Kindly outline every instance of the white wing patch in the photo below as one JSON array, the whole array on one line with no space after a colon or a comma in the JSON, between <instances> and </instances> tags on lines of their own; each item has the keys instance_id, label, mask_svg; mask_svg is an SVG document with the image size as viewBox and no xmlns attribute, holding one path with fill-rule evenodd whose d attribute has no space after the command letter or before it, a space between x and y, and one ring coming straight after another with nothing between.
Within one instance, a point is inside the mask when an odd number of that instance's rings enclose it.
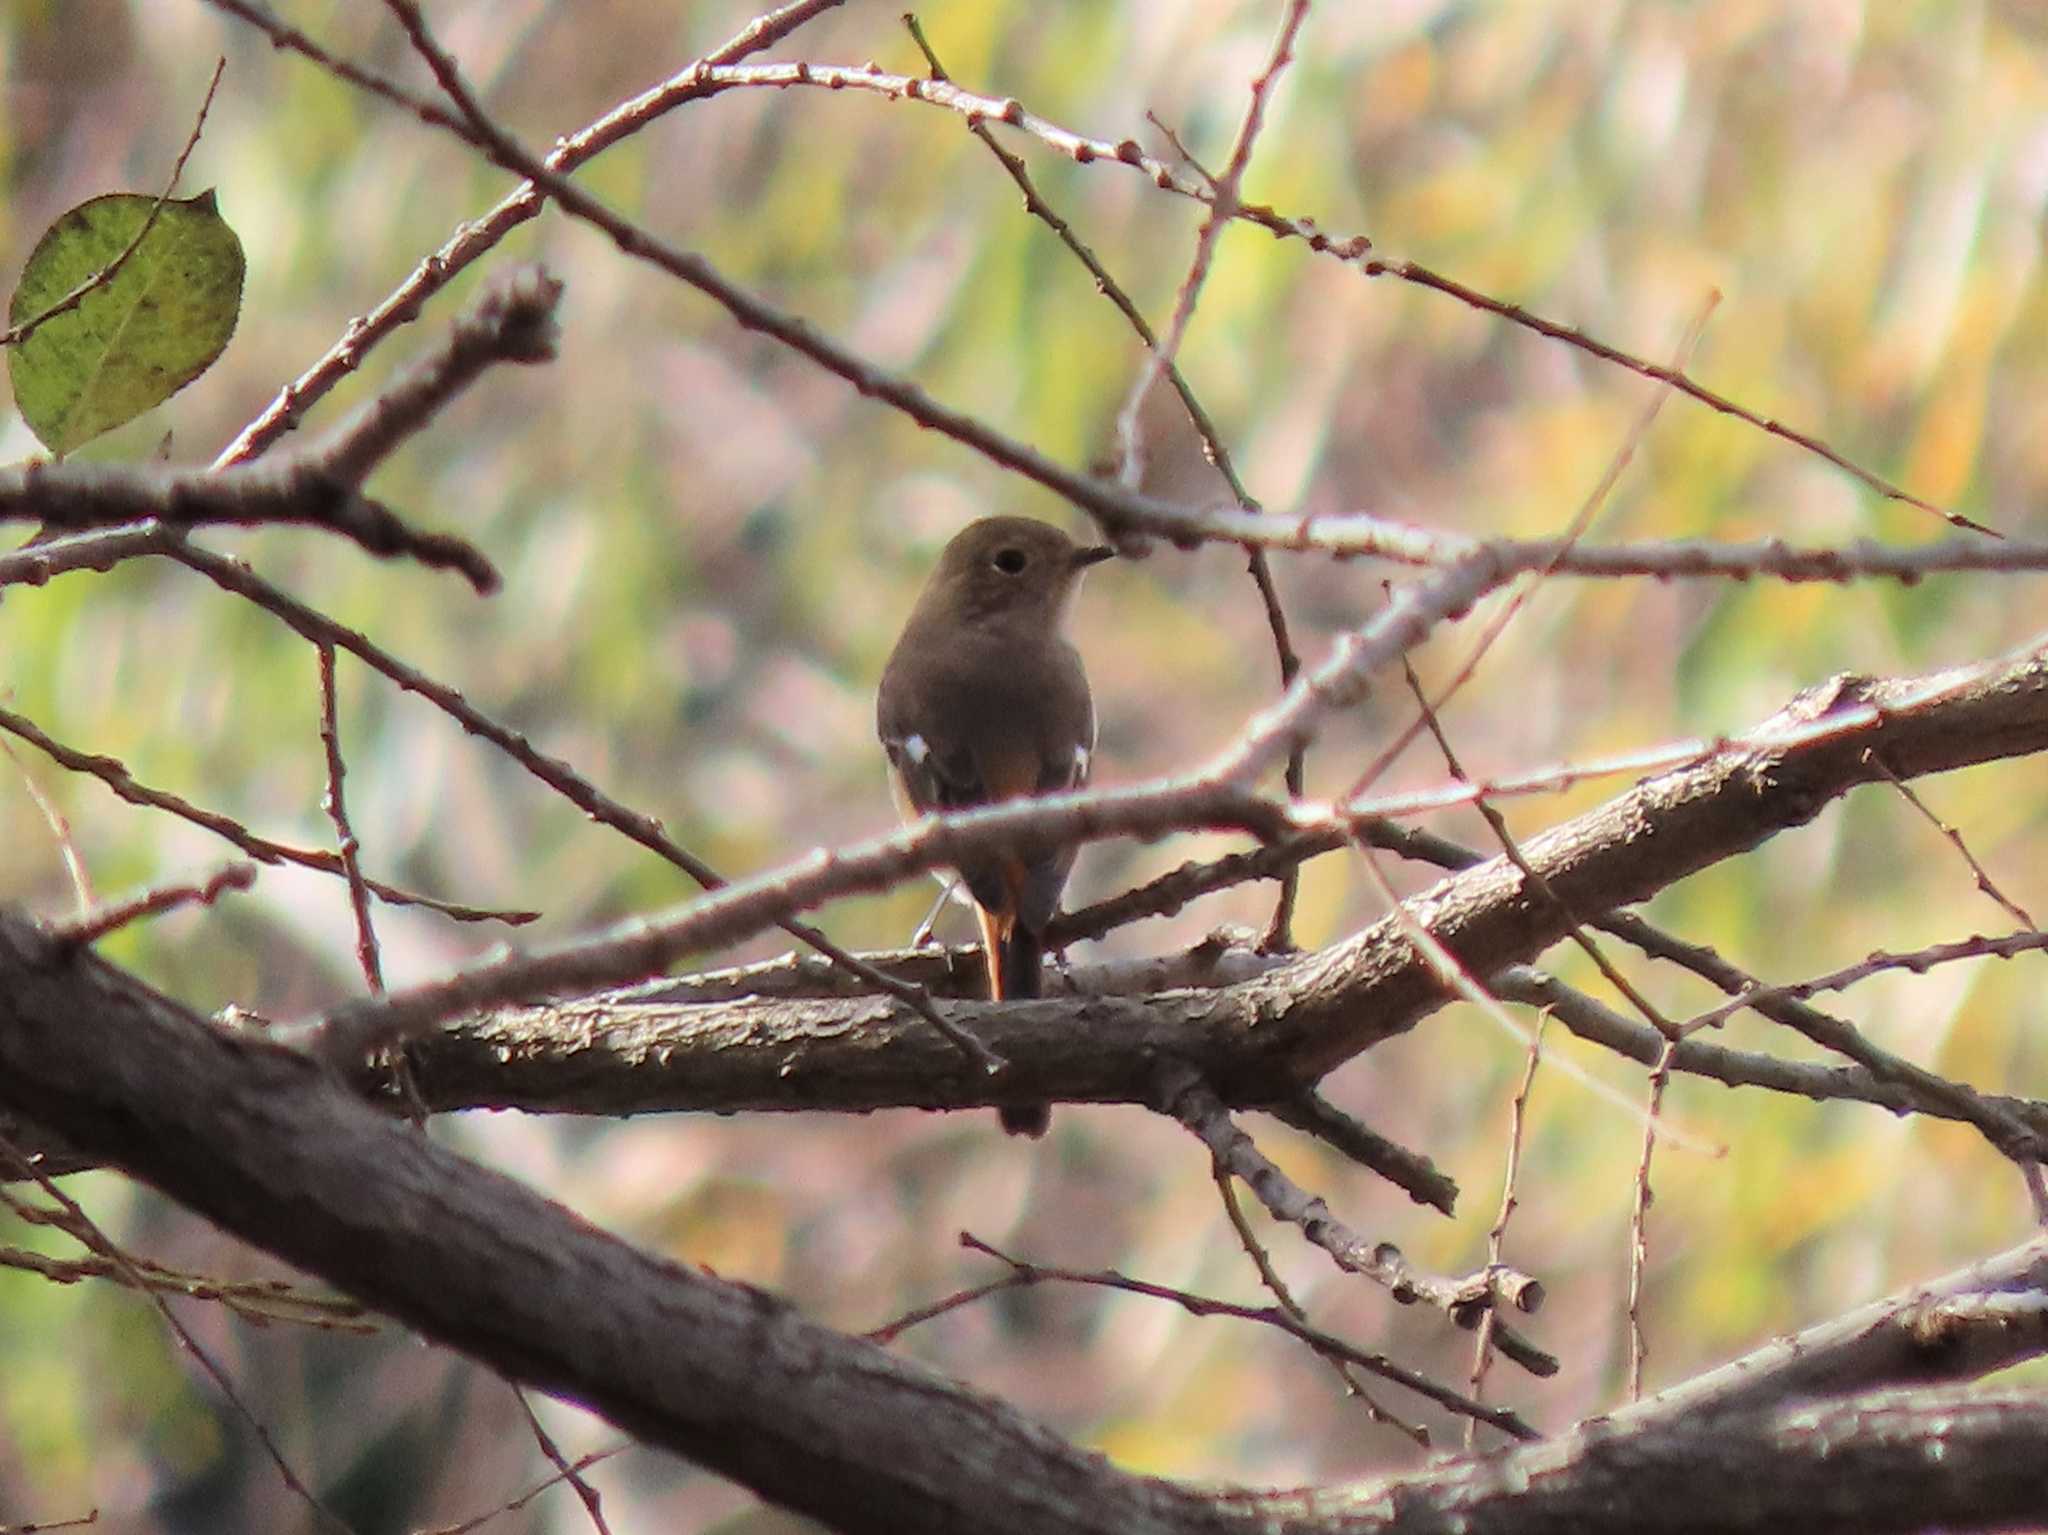
<instances>
[{"instance_id":1,"label":"white wing patch","mask_svg":"<svg viewBox=\"0 0 2048 1535\"><path fill-rule=\"evenodd\" d=\"M922 767L927 763L931 755L929 744L921 733L913 733L903 740L902 749L909 761L915 766Z\"/></svg>"}]
</instances>

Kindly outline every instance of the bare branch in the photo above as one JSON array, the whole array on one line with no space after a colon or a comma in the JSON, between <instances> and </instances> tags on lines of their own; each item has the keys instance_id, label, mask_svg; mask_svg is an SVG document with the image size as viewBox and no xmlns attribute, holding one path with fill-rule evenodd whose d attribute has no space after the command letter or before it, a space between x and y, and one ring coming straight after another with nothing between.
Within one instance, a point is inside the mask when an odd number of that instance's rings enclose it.
<instances>
[{"instance_id":1,"label":"bare branch","mask_svg":"<svg viewBox=\"0 0 2048 1535\"><path fill-rule=\"evenodd\" d=\"M570 1462L545 1428L522 1389L513 1384L512 1391L530 1432L544 1456L556 1469L558 1476L572 1487L598 1535L610 1535L609 1527L602 1513L599 1494L582 1475L579 1466Z\"/></svg>"},{"instance_id":2,"label":"bare branch","mask_svg":"<svg viewBox=\"0 0 2048 1535\"><path fill-rule=\"evenodd\" d=\"M436 414L477 380L491 366L502 363L534 365L554 360L558 341L556 314L564 284L540 267L520 267L488 285L474 305L458 317L440 345L416 360L320 444L316 451L327 470L349 484L360 483L403 442L423 430Z\"/></svg>"},{"instance_id":3,"label":"bare branch","mask_svg":"<svg viewBox=\"0 0 2048 1535\"><path fill-rule=\"evenodd\" d=\"M892 1105L986 1107L991 1089L918 1038L927 1029L883 998L778 1000L668 1009L601 997L551 1008L498 1010L415 1047L424 1093L434 1108L489 1104L582 1112L632 1112L655 1108L860 1110ZM1820 689L1790 712L1824 715L1839 703L1867 724L1790 747L1734 745L1708 762L1650 781L1524 844L1525 856L1574 911L1608 913L1813 817L1830 801L1874 776L1865 748L1874 745L1906 776L2048 747L2048 661L2029 651L1988 669ZM1391 918L1324 951L1208 990L1145 997L1057 996L1026 1004L948 1003L949 1011L1006 1056L1018 1074L1011 1090L1057 1102L1147 1102L1143 1057L1186 1060L1241 1108L1286 1102L1341 1062L1407 1029L1444 1004L1443 983ZM956 860L960 851L1025 835L1080 842L1164 811L1143 789L1114 790L935 820L723 890L655 925L620 932L606 966L685 942L712 942L759 925L743 919ZM1503 857L1468 867L1408 903L1465 967L1515 997L1507 967L1537 954L1565 931L1559 907L1534 895L1520 871ZM1870 1079L1713 1049L1688 1039L1674 1064L1730 1080L1902 1106L1936 1103ZM1563 1020L1646 1065L1656 1061L1627 1024L1580 998ZM492 991L536 984L555 961L544 955L471 974ZM422 997L423 1013L459 1005L462 977ZM601 956L570 953L560 977L570 986L576 964ZM1775 743L1782 715L1766 722L1757 738ZM1980 1113L1951 1099L1943 1117ZM1554 989L1537 991L1542 1003L1572 1000ZM1608 916L1602 922L1620 932L1633 918Z\"/></svg>"},{"instance_id":4,"label":"bare branch","mask_svg":"<svg viewBox=\"0 0 2048 1535\"><path fill-rule=\"evenodd\" d=\"M101 1278L132 1288L134 1275L149 1289L190 1299L221 1304L237 1315L257 1323L281 1322L368 1336L380 1330L360 1305L344 1298L306 1292L280 1280L226 1281L171 1270L140 1258L131 1258L128 1268L99 1256L82 1259L59 1259L20 1248L0 1247L0 1266L32 1273L58 1284L72 1284ZM18 1218L32 1218L29 1208L0 1188L0 1203L7 1203ZM19 1168L5 1169L4 1179L20 1178Z\"/></svg>"},{"instance_id":5,"label":"bare branch","mask_svg":"<svg viewBox=\"0 0 2048 1535\"><path fill-rule=\"evenodd\" d=\"M170 1308L160 1288L153 1286L126 1253L104 1234L77 1203L7 1141L0 1139L0 1160L20 1176L32 1179L67 1217L67 1229L121 1274L127 1284L151 1302L169 1331L251 1429L286 1487L308 1510L321 1527L351 1535L348 1527L314 1495L286 1458L269 1431L244 1400L223 1368Z\"/></svg>"},{"instance_id":6,"label":"bare branch","mask_svg":"<svg viewBox=\"0 0 2048 1535\"><path fill-rule=\"evenodd\" d=\"M1823 993L1844 991L1877 974L1901 970L1920 975L1943 965L1985 958L2007 959L2048 949L2048 935L2033 928L2000 936L1981 935L1904 952L1873 951L1864 960L1800 982L1748 986L1724 1003L1686 1019L1685 1032L1719 1025L1736 1012L1752 1008L1762 1012L1765 1004L1778 1001L1803 1001Z\"/></svg>"},{"instance_id":7,"label":"bare branch","mask_svg":"<svg viewBox=\"0 0 2048 1535\"><path fill-rule=\"evenodd\" d=\"M1642 1303L1648 1264L1648 1219L1653 1200L1651 1173L1664 1095L1670 1078L1678 1036L1667 1028L1659 1031L1664 1037L1663 1048L1651 1073L1641 1149L1632 1184L1628 1248L1627 1320L1628 1324L1628 1394L1631 1402L1641 1398L1648 1347L1642 1320Z\"/></svg>"},{"instance_id":8,"label":"bare branch","mask_svg":"<svg viewBox=\"0 0 2048 1535\"><path fill-rule=\"evenodd\" d=\"M1503 1272L1500 1285L1489 1270L1457 1280L1416 1270L1392 1243L1370 1244L1331 1214L1321 1197L1308 1194L1282 1173L1230 1119L1224 1105L1191 1069L1169 1062L1155 1073L1158 1109L1176 1118L1209 1148L1218 1173L1238 1177L1276 1219L1295 1225L1309 1242L1325 1251L1343 1269L1379 1283L1401 1304L1423 1301L1469 1329L1493 1306L1497 1293L1514 1293L1521 1308L1532 1313L1542 1304L1541 1286L1523 1276ZM1554 1375L1558 1361L1500 1327L1495 1346L1535 1375Z\"/></svg>"},{"instance_id":9,"label":"bare branch","mask_svg":"<svg viewBox=\"0 0 2048 1535\"><path fill-rule=\"evenodd\" d=\"M1928 1386L1972 1381L2048 1351L2048 1237L2038 1237L2018 1247L1912 1286L1768 1345L1614 1414L1619 1425L1690 1419L1707 1414L1732 1413L1880 1388Z\"/></svg>"},{"instance_id":10,"label":"bare branch","mask_svg":"<svg viewBox=\"0 0 2048 1535\"><path fill-rule=\"evenodd\" d=\"M1503 1256L1507 1228L1516 1209L1528 1108L1542 1058L1543 1022L1540 1018L1530 1040L1524 1074L1511 1102L1501 1197L1493 1225L1488 1232L1488 1261L1491 1271L1505 1271ZM1477 1330L1469 1385L1474 1398L1482 1398L1487 1373L1493 1357L1498 1320L1497 1309L1488 1307ZM1477 1419L1467 1419L1465 1448L1472 1449L1476 1443Z\"/></svg>"},{"instance_id":11,"label":"bare branch","mask_svg":"<svg viewBox=\"0 0 2048 1535\"><path fill-rule=\"evenodd\" d=\"M2025 928L2034 929L2037 925L2028 912L2011 899L1992 881L1988 872L1968 847L1958 829L1935 814L1912 788L1894 775L1887 775L1894 788L1907 803L1943 836L1971 871L1977 889L1997 904ZM1881 760L1876 764L1882 773L1885 769Z\"/></svg>"},{"instance_id":12,"label":"bare branch","mask_svg":"<svg viewBox=\"0 0 2048 1535\"><path fill-rule=\"evenodd\" d=\"M469 1519L458 1523L421 1530L416 1535L466 1535L502 1514L516 1511L525 1507L541 1494L557 1486L567 1483L592 1467L616 1456L632 1446L624 1443L582 1455L565 1467L558 1469L520 1495Z\"/></svg>"},{"instance_id":13,"label":"bare branch","mask_svg":"<svg viewBox=\"0 0 2048 1535\"><path fill-rule=\"evenodd\" d=\"M1232 1174L1219 1165L1212 1167L1214 1185L1227 1218L1265 1288L1272 1295L1280 1312L1302 1326L1310 1326L1308 1315L1274 1267L1265 1248L1250 1225L1237 1194ZM1393 1427L1426 1452L1431 1446L1431 1437L1426 1427L1399 1418L1363 1389L1349 1361L1337 1352L1317 1349L1318 1356L1329 1364L1350 1395L1360 1401L1372 1421ZM1469 1431L1476 1420L1468 1420Z\"/></svg>"},{"instance_id":14,"label":"bare branch","mask_svg":"<svg viewBox=\"0 0 2048 1535\"><path fill-rule=\"evenodd\" d=\"M136 895L89 910L71 919L46 924L45 930L54 941L67 946L87 946L125 926L185 905L211 906L226 891L245 891L253 886L257 873L251 864L237 861L226 865L202 882L180 882L154 887Z\"/></svg>"},{"instance_id":15,"label":"bare branch","mask_svg":"<svg viewBox=\"0 0 2048 1535\"><path fill-rule=\"evenodd\" d=\"M191 156L199 141L227 63L225 57L218 58L188 138L175 160L169 176L135 235L112 261L43 310L0 332L0 348L20 345L45 323L76 308L86 297L110 283L149 236L176 187Z\"/></svg>"},{"instance_id":16,"label":"bare branch","mask_svg":"<svg viewBox=\"0 0 2048 1535\"><path fill-rule=\"evenodd\" d=\"M369 904L369 890L359 865L359 845L347 814L343 785L346 769L340 741L335 674L335 650L330 644L317 646L320 698L320 732L328 782L321 802L336 831L338 857L346 880L356 933L357 959L372 993L384 990L379 951Z\"/></svg>"},{"instance_id":17,"label":"bare branch","mask_svg":"<svg viewBox=\"0 0 2048 1535\"><path fill-rule=\"evenodd\" d=\"M451 114L330 55L251 0L208 0L351 83L394 102L485 153L494 163L527 179L567 213L600 229L626 256L649 263L711 298L744 327L769 336L900 412L1065 497L1113 530L1151 532L1182 540L1208 538L1270 547L1311 548L1456 566L1472 561L1515 568L1495 570L1484 586L1553 562L1557 550L1542 543L1474 545L1373 517L1257 514L1234 508L1195 509L1139 494L1056 463L970 416L943 406L907 378L882 368L728 280L703 258L616 214L530 153L481 115ZM1946 555L1964 563L1923 566L1887 551L1794 551L1769 542L1754 547L1747 566L1703 544L1673 559L1638 551L1610 553L1620 569L1571 555L1556 566L1577 573L1748 576L1769 572L1787 579L1844 580L1855 574L1880 574L1908 580L1947 568L2048 568L2048 547L2021 550L2002 544L2003 562L1983 556ZM917 99L965 94L942 82L844 70L842 85L894 81L894 93ZM800 64L756 68L756 83L825 84L820 66ZM1708 393L1681 376L1593 345L1588 348L1699 398ZM1866 483L1981 533L1990 531L1890 486L1863 471ZM1020 106L979 98L978 116L1009 122L1025 118ZM1112 159L1144 161L1134 145L1109 147ZM1777 425L1726 401L1728 409L1768 431ZM1577 333L1538 324L1539 331L1568 339ZM1509 305L1481 305L1509 316L1522 314ZM1846 459L1827 453L1831 461L1853 470Z\"/></svg>"},{"instance_id":18,"label":"bare branch","mask_svg":"<svg viewBox=\"0 0 2048 1535\"><path fill-rule=\"evenodd\" d=\"M374 556L410 558L431 568L459 570L480 595L496 590L499 578L487 559L466 541L452 535L415 530L383 504L360 493L313 454L265 465L220 472L95 462L36 463L0 471L0 521L33 521L69 531L118 527L153 519L175 530L217 525L315 527L348 538Z\"/></svg>"},{"instance_id":19,"label":"bare branch","mask_svg":"<svg viewBox=\"0 0 2048 1535\"><path fill-rule=\"evenodd\" d=\"M1456 1182L1436 1168L1428 1158L1384 1138L1359 1121L1335 1108L1318 1094L1311 1093L1290 1101L1262 1106L1264 1112L1299 1131L1315 1136L1407 1192L1414 1202L1436 1208L1446 1215L1453 1214L1458 1192Z\"/></svg>"},{"instance_id":20,"label":"bare branch","mask_svg":"<svg viewBox=\"0 0 2048 1535\"><path fill-rule=\"evenodd\" d=\"M417 318L427 299L499 244L516 226L537 216L545 205L545 193L525 182L480 218L465 222L373 311L352 321L340 341L281 392L214 461L217 469L255 458L297 425L304 412L359 366L366 353L402 326ZM778 42L812 18L843 4L845 0L795 0L756 18L730 40L678 74L619 105L578 132L564 137L546 157L549 169L564 175L678 106L708 94L704 72L714 65L729 65Z\"/></svg>"},{"instance_id":21,"label":"bare branch","mask_svg":"<svg viewBox=\"0 0 2048 1535\"><path fill-rule=\"evenodd\" d=\"M233 818L195 805L179 796L141 784L118 758L80 752L55 740L23 716L0 707L0 728L28 741L67 769L96 778L118 797L131 804L164 811L212 832L260 863L271 865L290 864L330 874L346 875L339 856L322 850L302 849L258 836ZM366 887L389 905L424 907L463 922L499 922L517 926L537 920L539 912L519 910L490 910L448 902L370 879ZM46 552L58 548L53 544L40 547Z\"/></svg>"},{"instance_id":22,"label":"bare branch","mask_svg":"<svg viewBox=\"0 0 2048 1535\"><path fill-rule=\"evenodd\" d=\"M1265 66L1253 80L1246 108L1222 174L1210 182L1209 210L1202 223L1186 276L1178 291L1167 331L1161 342L1151 346L1118 416L1117 429L1121 461L1117 479L1127 487L1135 488L1143 477L1144 455L1139 433L1140 412L1159 380L1177 358L1203 288L1222 229L1237 213L1243 178L1264 119L1268 99L1281 73L1293 59L1295 42L1308 14L1308 0L1288 0L1277 36Z\"/></svg>"},{"instance_id":23,"label":"bare branch","mask_svg":"<svg viewBox=\"0 0 2048 1535\"><path fill-rule=\"evenodd\" d=\"M219 1226L350 1292L428 1338L462 1350L513 1377L580 1402L624 1429L852 1535L937 1535L969 1526L988 1535L1035 1535L1050 1525L1128 1535L1360 1535L1458 1518L1472 1532L1566 1528L1598 1534L1681 1528L1739 1484L1748 1523L1842 1532L2038 1522L2048 1512L2038 1468L2048 1449L2048 1400L2036 1392L1967 1388L1680 1416L1635 1427L1609 1419L1539 1445L1354 1485L1260 1494L1129 1475L991 1400L866 1343L829 1332L764 1292L638 1251L511 1180L474 1166L353 1099L302 1057L222 1033L84 952L65 959L29 923L0 915L0 1109L38 1109L92 1154L142 1177Z\"/></svg>"}]
</instances>

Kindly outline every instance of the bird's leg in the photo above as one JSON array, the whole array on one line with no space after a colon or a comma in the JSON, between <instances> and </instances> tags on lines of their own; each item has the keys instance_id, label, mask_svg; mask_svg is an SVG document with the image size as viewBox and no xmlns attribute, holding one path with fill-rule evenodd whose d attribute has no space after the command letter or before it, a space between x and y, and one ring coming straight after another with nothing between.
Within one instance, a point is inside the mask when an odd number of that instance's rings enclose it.
<instances>
[{"instance_id":1,"label":"bird's leg","mask_svg":"<svg viewBox=\"0 0 2048 1535\"><path fill-rule=\"evenodd\" d=\"M935 942L935 926L939 916L953 896L958 884L958 876L942 876L940 893L929 911L912 935L909 947L922 948Z\"/></svg>"}]
</instances>

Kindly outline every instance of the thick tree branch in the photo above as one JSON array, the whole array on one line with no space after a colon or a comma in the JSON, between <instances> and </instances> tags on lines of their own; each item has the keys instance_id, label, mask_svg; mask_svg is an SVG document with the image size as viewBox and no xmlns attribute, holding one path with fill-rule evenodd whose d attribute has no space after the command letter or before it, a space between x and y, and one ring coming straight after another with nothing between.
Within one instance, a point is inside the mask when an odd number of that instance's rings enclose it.
<instances>
[{"instance_id":1,"label":"thick tree branch","mask_svg":"<svg viewBox=\"0 0 2048 1535\"><path fill-rule=\"evenodd\" d=\"M772 1295L640 1252L508 1179L476 1167L364 1106L306 1057L216 1029L88 953L66 953L23 918L0 914L0 1111L29 1112L213 1222L509 1376L582 1403L646 1442L668 1448L850 1535L914 1535L971 1528L985 1535L1367 1535L1398 1530L1623 1532L1768 1527L1875 1532L2048 1519L2048 1399L2038 1393L1965 1391L1887 1394L1627 1425L1598 1419L1555 1441L1365 1484L1276 1494L1193 1487L1127 1474L1002 1405L867 1343L813 1325Z\"/></svg>"},{"instance_id":2,"label":"thick tree branch","mask_svg":"<svg viewBox=\"0 0 2048 1535\"><path fill-rule=\"evenodd\" d=\"M1286 1101L1349 1058L1413 1026L1446 1000L1441 982L1392 917L1331 948L1217 988L1177 990L1146 997L1052 997L1032 1003L940 1003L1012 1065L1000 1085L982 1079L910 1012L882 997L743 1000L691 1008L592 998L551 1007L502 1009L417 1041L413 1051L422 1091L433 1108L484 1106L613 1113L666 1109L965 1108L1012 1100L1147 1102L1151 1060L1174 1056L1190 1064L1236 1108ZM1916 776L2048 748L2048 664L2032 650L1981 670L1878 682L1846 679L1806 692L1751 736L1691 767L1662 775L1524 844L1526 856L1571 910L1592 914L1628 904L1809 820L1849 789L1881 776L1868 749L1875 747L1901 776ZM1564 911L1530 891L1514 864L1500 857L1459 872L1411 900L1410 909L1473 974L1486 976L1533 957L1565 932ZM840 869L902 853L916 833L838 859ZM1689 1040L1679 1063L1722 1059L1713 1045ZM927 840L934 864L966 837ZM1920 1107L1908 1096L1873 1089L1875 1102ZM1064 824L1084 833L1091 820L1076 803ZM998 814L1028 821L1030 808Z\"/></svg>"},{"instance_id":3,"label":"thick tree branch","mask_svg":"<svg viewBox=\"0 0 2048 1535\"><path fill-rule=\"evenodd\" d=\"M88 954L67 956L24 919L0 914L0 1108L27 1113L226 1229L513 1378L585 1404L629 1431L848 1531L1238 1530L1247 1520L1214 1512L1210 1496L1121 1474L995 1401L972 1394L918 1365L810 1323L778 1298L639 1251L510 1180L475 1167L356 1100L314 1062L256 1038L224 1033Z\"/></svg>"},{"instance_id":4,"label":"thick tree branch","mask_svg":"<svg viewBox=\"0 0 2048 1535\"><path fill-rule=\"evenodd\" d=\"M1790 1402L1883 1388L1957 1384L2048 1352L2048 1237L2038 1237L2004 1253L1922 1283L1762 1347L1745 1356L1664 1391L1617 1415L1617 1422L1678 1421L1705 1413L1738 1412Z\"/></svg>"},{"instance_id":5,"label":"thick tree branch","mask_svg":"<svg viewBox=\"0 0 2048 1535\"><path fill-rule=\"evenodd\" d=\"M1724 1535L1728 1531L1795 1530L1802 1535L1877 1535L1881 1532L2032 1527L2048 1515L2048 1486L2039 1458L2048 1436L2048 1396L2022 1391L1962 1390L1880 1393L1819 1403L1795 1404L1739 1416L1689 1419L1647 1434L1619 1432L1611 1420L1595 1419L1547 1444L1328 1493L1312 1491L1257 1500L1275 1528L1357 1535L1387 1531L1456 1531L1460 1535L1587 1535L1607 1531L1652 1535Z\"/></svg>"}]
</instances>

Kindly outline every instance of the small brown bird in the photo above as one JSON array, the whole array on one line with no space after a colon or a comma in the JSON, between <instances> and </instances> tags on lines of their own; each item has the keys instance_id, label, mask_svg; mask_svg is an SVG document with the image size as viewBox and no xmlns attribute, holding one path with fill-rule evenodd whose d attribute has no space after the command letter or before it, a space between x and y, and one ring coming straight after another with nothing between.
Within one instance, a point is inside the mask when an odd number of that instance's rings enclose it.
<instances>
[{"instance_id":1,"label":"small brown bird","mask_svg":"<svg viewBox=\"0 0 2048 1535\"><path fill-rule=\"evenodd\" d=\"M1094 707L1080 657L1061 629L1085 568L1115 554L1108 546L1079 546L1051 524L1007 515L975 521L947 544L885 667L877 698L877 725L906 814L963 809L1009 798L1073 790L1087 783L1095 737ZM1044 935L1075 857L1072 847L1024 847L992 853L958 870L976 905L993 1001L1040 995ZM1049 1124L1048 1105L1003 1106L1002 1123L1010 1132L1042 1136Z\"/></svg>"}]
</instances>

